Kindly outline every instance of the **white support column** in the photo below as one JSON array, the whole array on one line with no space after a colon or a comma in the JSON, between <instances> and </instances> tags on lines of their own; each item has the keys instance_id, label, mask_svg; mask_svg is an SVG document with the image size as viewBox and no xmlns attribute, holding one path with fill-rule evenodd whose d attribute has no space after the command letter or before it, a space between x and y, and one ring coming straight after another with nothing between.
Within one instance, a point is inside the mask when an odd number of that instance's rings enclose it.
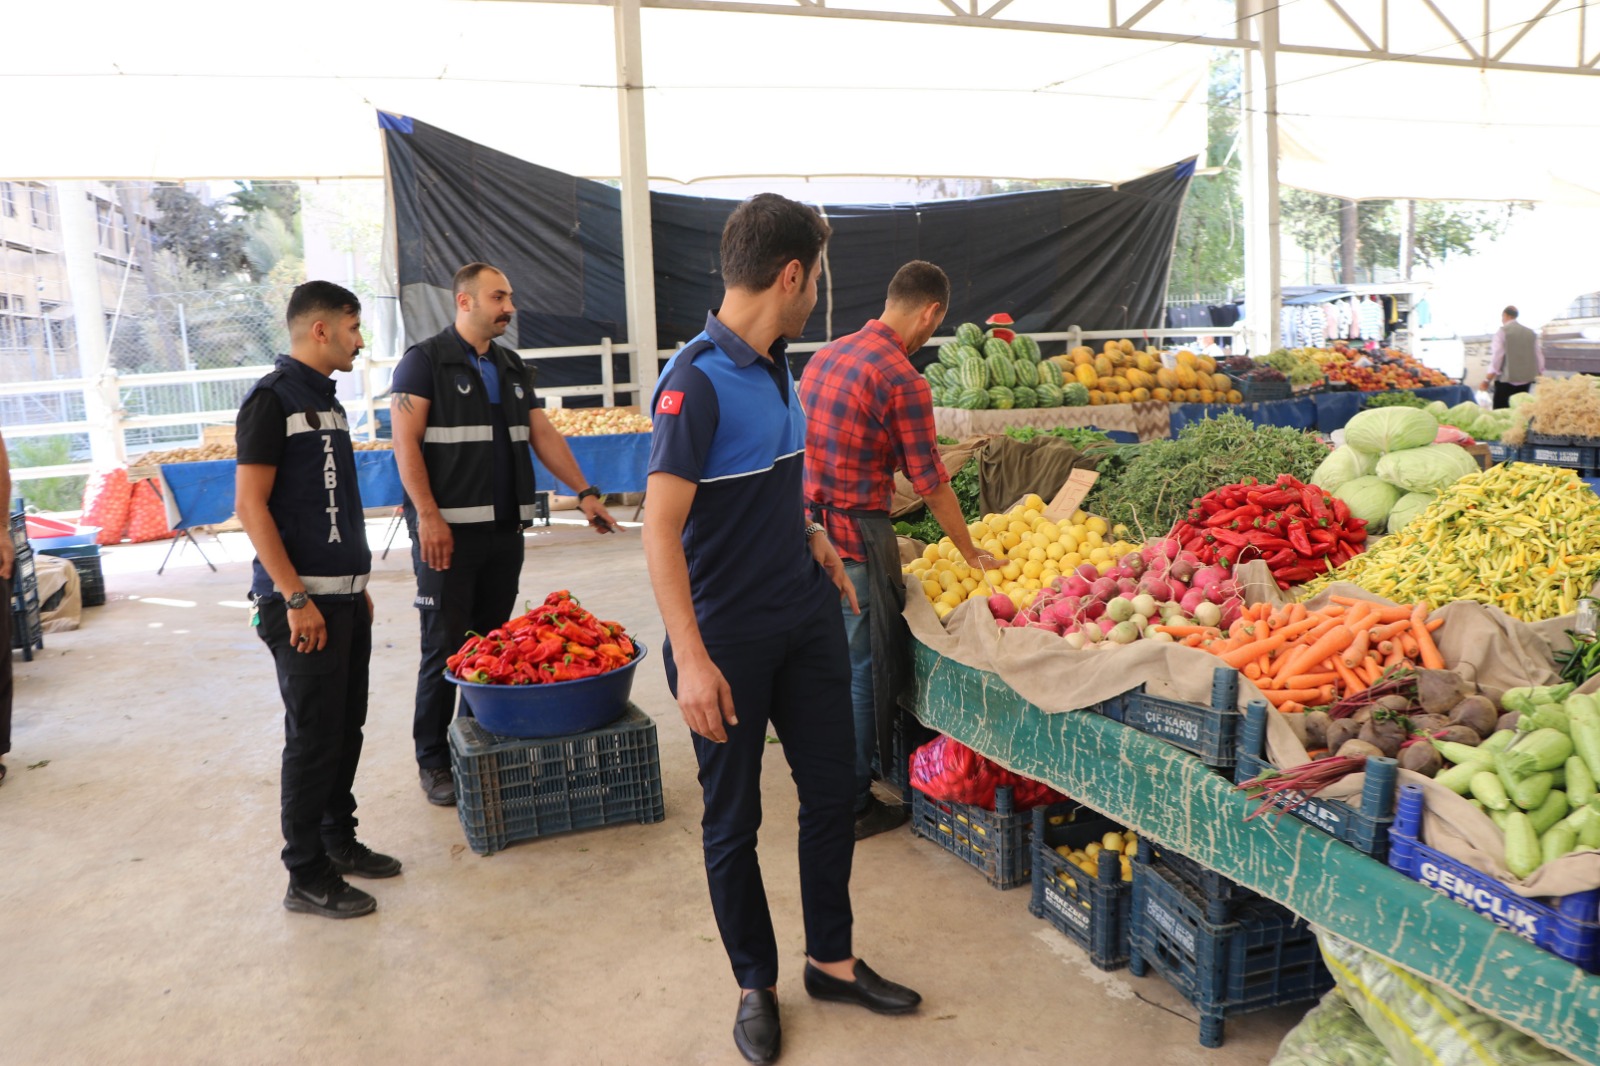
<instances>
[{"instance_id":1,"label":"white support column","mask_svg":"<svg viewBox=\"0 0 1600 1066\"><path fill-rule=\"evenodd\" d=\"M125 465L125 449L120 423L120 401L115 372L110 364L105 317L98 266L98 224L87 182L62 182L57 185L63 252L72 306L84 393L92 460L97 466Z\"/></svg>"},{"instance_id":2,"label":"white support column","mask_svg":"<svg viewBox=\"0 0 1600 1066\"><path fill-rule=\"evenodd\" d=\"M637 384L636 403L646 410L658 375L653 252L647 163L640 16L640 0L613 0L621 173L621 214L628 337L633 348L631 380Z\"/></svg>"},{"instance_id":3,"label":"white support column","mask_svg":"<svg viewBox=\"0 0 1600 1066\"><path fill-rule=\"evenodd\" d=\"M1253 37L1260 47L1244 52L1243 189L1245 216L1247 340L1252 354L1261 355L1278 347L1280 314L1282 303L1280 211L1278 181L1279 143L1277 121L1276 53L1278 41L1279 17L1275 0L1238 0L1238 37Z\"/></svg>"}]
</instances>

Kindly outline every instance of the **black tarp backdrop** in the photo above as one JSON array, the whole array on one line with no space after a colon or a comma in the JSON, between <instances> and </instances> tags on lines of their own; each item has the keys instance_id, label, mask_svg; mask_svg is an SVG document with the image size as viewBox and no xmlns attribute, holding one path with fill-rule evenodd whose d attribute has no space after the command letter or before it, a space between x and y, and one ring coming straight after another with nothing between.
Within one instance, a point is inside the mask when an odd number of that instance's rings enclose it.
<instances>
[{"instance_id":1,"label":"black tarp backdrop","mask_svg":"<svg viewBox=\"0 0 1600 1066\"><path fill-rule=\"evenodd\" d=\"M801 340L820 341L853 332L881 311L888 280L902 263L919 258L938 263L954 285L948 326L1007 310L1026 332L1058 332L1076 323L1086 329L1135 329L1160 324L1172 243L1194 162L1190 160L1115 187L1057 189L911 204L818 205L833 228L819 302ZM516 290L518 344L524 348L586 345L627 339L619 189L514 158L411 118L379 113L386 144L388 186L407 344L428 337L449 322L451 277L460 264L479 259L503 268ZM738 201L651 192L658 342L665 348L690 339L702 329L706 312L721 301L718 246L722 226ZM543 361L538 380L547 386L599 382L599 357ZM616 380L628 379L627 358L615 355Z\"/></svg>"}]
</instances>

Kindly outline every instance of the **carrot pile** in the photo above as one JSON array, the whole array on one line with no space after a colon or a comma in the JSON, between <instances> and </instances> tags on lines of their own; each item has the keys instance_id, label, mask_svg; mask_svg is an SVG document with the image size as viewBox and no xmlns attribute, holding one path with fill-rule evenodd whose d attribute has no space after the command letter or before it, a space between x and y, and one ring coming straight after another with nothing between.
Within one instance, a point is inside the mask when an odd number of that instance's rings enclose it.
<instances>
[{"instance_id":1,"label":"carrot pile","mask_svg":"<svg viewBox=\"0 0 1600 1066\"><path fill-rule=\"evenodd\" d=\"M1366 690L1394 669L1443 669L1445 664L1432 635L1443 620L1428 622L1428 604L1388 606L1346 597L1333 597L1328 605L1314 612L1299 602L1275 608L1263 603L1246 608L1227 631L1203 626L1151 626L1152 630L1166 632L1182 644L1211 652L1252 680L1276 708L1288 714L1331 704L1342 696Z\"/></svg>"}]
</instances>

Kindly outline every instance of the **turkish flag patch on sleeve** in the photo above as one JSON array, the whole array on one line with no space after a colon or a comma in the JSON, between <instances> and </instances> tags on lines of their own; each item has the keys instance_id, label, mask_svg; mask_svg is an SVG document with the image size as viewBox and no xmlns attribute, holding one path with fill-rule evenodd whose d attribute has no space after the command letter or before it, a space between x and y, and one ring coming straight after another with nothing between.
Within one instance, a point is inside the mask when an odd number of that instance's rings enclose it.
<instances>
[{"instance_id":1,"label":"turkish flag patch on sleeve","mask_svg":"<svg viewBox=\"0 0 1600 1066\"><path fill-rule=\"evenodd\" d=\"M684 393L680 391L674 391L668 390L661 393L655 413L662 414L676 415L681 412L683 405Z\"/></svg>"}]
</instances>

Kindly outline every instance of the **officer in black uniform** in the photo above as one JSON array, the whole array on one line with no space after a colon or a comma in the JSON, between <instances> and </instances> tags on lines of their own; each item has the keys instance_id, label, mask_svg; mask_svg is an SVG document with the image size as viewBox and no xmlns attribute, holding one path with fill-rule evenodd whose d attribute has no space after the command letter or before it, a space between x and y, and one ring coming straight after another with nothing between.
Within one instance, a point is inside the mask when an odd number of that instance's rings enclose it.
<instances>
[{"instance_id":1,"label":"officer in black uniform","mask_svg":"<svg viewBox=\"0 0 1600 1066\"><path fill-rule=\"evenodd\" d=\"M345 883L343 875L385 879L401 872L399 860L375 853L357 841L353 782L361 751L367 707L373 607L367 588L371 564L348 424L330 375L351 369L361 346L359 301L350 291L326 281L312 281L295 288L286 310L292 350L246 396L237 419L236 512L256 551L251 592L258 634L272 651L286 712L281 784L282 857L291 877L284 907L336 919L362 916L377 908L374 897Z\"/></svg>"},{"instance_id":2,"label":"officer in black uniform","mask_svg":"<svg viewBox=\"0 0 1600 1066\"><path fill-rule=\"evenodd\" d=\"M556 477L578 491L579 506L599 534L618 529L602 503L600 489L588 484L565 439L534 402L531 373L516 351L494 341L508 329L515 311L510 283L501 271L482 262L461 267L454 278L455 324L406 351L391 382L391 410L395 456L405 493L405 511L412 538L422 641L413 731L422 790L432 804L455 805L447 733L455 708L456 691L444 678L446 662L472 632L486 633L508 621L514 609L523 559L523 531L535 516L534 470L528 446Z\"/></svg>"}]
</instances>

